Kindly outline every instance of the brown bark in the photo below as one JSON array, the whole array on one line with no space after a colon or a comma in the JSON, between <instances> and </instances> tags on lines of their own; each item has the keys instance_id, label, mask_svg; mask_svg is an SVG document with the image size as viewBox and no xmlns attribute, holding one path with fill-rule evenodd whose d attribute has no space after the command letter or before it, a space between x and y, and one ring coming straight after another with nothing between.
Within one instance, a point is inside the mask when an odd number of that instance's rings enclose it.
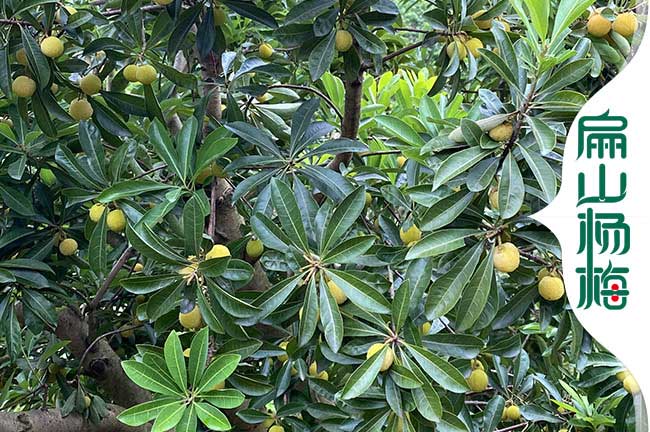
<instances>
[{"instance_id":1,"label":"brown bark","mask_svg":"<svg viewBox=\"0 0 650 432\"><path fill-rule=\"evenodd\" d=\"M360 72L359 76L354 80L345 82L345 94L344 117L341 126L341 136L345 138L356 139L358 133L360 118L362 90L363 72ZM352 157L352 153L346 152L337 154L329 165L331 169L339 171L341 163L346 166L350 163Z\"/></svg>"},{"instance_id":2,"label":"brown bark","mask_svg":"<svg viewBox=\"0 0 650 432\"><path fill-rule=\"evenodd\" d=\"M151 394L134 383L126 376L121 366L119 358L106 340L102 339L95 344L85 357L82 367L84 372L95 379L112 401L121 406L128 407L151 400ZM88 324L72 310L66 309L59 314L56 335L62 340L70 340L68 347L76 359L81 359L90 342L88 338L89 332Z\"/></svg>"},{"instance_id":3,"label":"brown bark","mask_svg":"<svg viewBox=\"0 0 650 432\"><path fill-rule=\"evenodd\" d=\"M130 427L125 425L118 421L116 417L122 409L114 405L107 405L109 413L99 424L94 424L84 419L82 415L75 413L63 418L59 410L37 410L21 412L6 412L0 413L0 431L5 432L117 432L144 432L148 430L147 426L139 427Z\"/></svg>"}]
</instances>

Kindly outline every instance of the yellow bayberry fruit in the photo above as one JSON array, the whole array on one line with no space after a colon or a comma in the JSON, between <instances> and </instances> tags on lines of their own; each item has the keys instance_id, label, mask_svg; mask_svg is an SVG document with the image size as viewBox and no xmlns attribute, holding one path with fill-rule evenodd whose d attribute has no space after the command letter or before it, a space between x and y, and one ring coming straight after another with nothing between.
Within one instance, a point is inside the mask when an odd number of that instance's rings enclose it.
<instances>
[{"instance_id":1,"label":"yellow bayberry fruit","mask_svg":"<svg viewBox=\"0 0 650 432\"><path fill-rule=\"evenodd\" d=\"M259 258L262 254L264 250L264 246L261 240L257 239L250 239L246 245L246 254L249 258L254 259Z\"/></svg>"},{"instance_id":2,"label":"yellow bayberry fruit","mask_svg":"<svg viewBox=\"0 0 650 432\"><path fill-rule=\"evenodd\" d=\"M636 16L634 13L626 12L628 13L623 13L617 16L611 28L617 33L625 37L631 37L637 31L638 27L638 21Z\"/></svg>"},{"instance_id":3,"label":"yellow bayberry fruit","mask_svg":"<svg viewBox=\"0 0 650 432\"><path fill-rule=\"evenodd\" d=\"M183 351L183 355L185 358L189 358L191 354L191 348L187 348Z\"/></svg>"},{"instance_id":4,"label":"yellow bayberry fruit","mask_svg":"<svg viewBox=\"0 0 650 432\"><path fill-rule=\"evenodd\" d=\"M50 87L51 92L54 94L56 94L58 92L59 88L58 84L54 83L52 83Z\"/></svg>"},{"instance_id":5,"label":"yellow bayberry fruit","mask_svg":"<svg viewBox=\"0 0 650 432\"><path fill-rule=\"evenodd\" d=\"M222 381L217 383L212 387L211 391L212 390L221 390L225 388L226 383L225 381Z\"/></svg>"},{"instance_id":6,"label":"yellow bayberry fruit","mask_svg":"<svg viewBox=\"0 0 650 432\"><path fill-rule=\"evenodd\" d=\"M499 209L498 188L494 188L490 190L489 195L489 203L493 209L497 210Z\"/></svg>"},{"instance_id":7,"label":"yellow bayberry fruit","mask_svg":"<svg viewBox=\"0 0 650 432\"><path fill-rule=\"evenodd\" d=\"M471 15L474 21L474 22L479 29L484 30L489 30L491 27L492 23L492 19L484 20L482 20L478 19L488 11L485 10L481 10Z\"/></svg>"},{"instance_id":8,"label":"yellow bayberry fruit","mask_svg":"<svg viewBox=\"0 0 650 432\"><path fill-rule=\"evenodd\" d=\"M285 351L285 354L282 354L276 357L282 362L285 362L289 359L288 354L286 354L286 349L288 345L288 341L284 341L279 344L279 348L280 348Z\"/></svg>"},{"instance_id":9,"label":"yellow bayberry fruit","mask_svg":"<svg viewBox=\"0 0 650 432\"><path fill-rule=\"evenodd\" d=\"M263 43L259 46L258 51L258 53L261 59L267 60L270 59L273 55L274 51L273 47L269 44L267 43Z\"/></svg>"},{"instance_id":10,"label":"yellow bayberry fruit","mask_svg":"<svg viewBox=\"0 0 650 432\"><path fill-rule=\"evenodd\" d=\"M414 224L405 231L403 228L400 228L400 237L404 244L408 245L421 239L421 232L417 226Z\"/></svg>"},{"instance_id":11,"label":"yellow bayberry fruit","mask_svg":"<svg viewBox=\"0 0 650 432\"><path fill-rule=\"evenodd\" d=\"M103 213L106 207L105 205L100 203L96 203L90 208L89 213L89 217L91 221L96 223L100 220Z\"/></svg>"},{"instance_id":12,"label":"yellow bayberry fruit","mask_svg":"<svg viewBox=\"0 0 650 432\"><path fill-rule=\"evenodd\" d=\"M60 242L59 246L59 250L62 255L66 256L70 256L75 254L78 249L78 245L77 241L71 238L67 238Z\"/></svg>"},{"instance_id":13,"label":"yellow bayberry fruit","mask_svg":"<svg viewBox=\"0 0 650 432\"><path fill-rule=\"evenodd\" d=\"M222 7L215 7L213 10L213 14L214 22L215 26L221 26L226 22L227 16L227 15L225 11Z\"/></svg>"},{"instance_id":14,"label":"yellow bayberry fruit","mask_svg":"<svg viewBox=\"0 0 650 432\"><path fill-rule=\"evenodd\" d=\"M187 329L195 329L199 328L203 326L203 322L201 313L198 305L195 305L193 309L189 313L185 313L179 312L179 321L182 326Z\"/></svg>"},{"instance_id":15,"label":"yellow bayberry fruit","mask_svg":"<svg viewBox=\"0 0 650 432\"><path fill-rule=\"evenodd\" d=\"M133 268L133 272L137 273L142 272L142 271L144 268L143 264L141 263L136 263ZM141 299L140 298L140 296L138 296L137 300ZM142 296L142 300L144 300L144 296ZM143 301L139 301L140 304Z\"/></svg>"},{"instance_id":16,"label":"yellow bayberry fruit","mask_svg":"<svg viewBox=\"0 0 650 432\"><path fill-rule=\"evenodd\" d=\"M587 26L588 33L593 36L598 37L603 37L607 35L611 31L612 27L612 23L608 19L604 17L599 13L595 13L589 18Z\"/></svg>"},{"instance_id":17,"label":"yellow bayberry fruit","mask_svg":"<svg viewBox=\"0 0 650 432\"><path fill-rule=\"evenodd\" d=\"M86 395L84 397L84 404L86 408L89 408L92 402L90 397Z\"/></svg>"},{"instance_id":18,"label":"yellow bayberry fruit","mask_svg":"<svg viewBox=\"0 0 650 432\"><path fill-rule=\"evenodd\" d=\"M285 430L282 426L278 425L274 425L269 428L268 432L285 432Z\"/></svg>"},{"instance_id":19,"label":"yellow bayberry fruit","mask_svg":"<svg viewBox=\"0 0 650 432\"><path fill-rule=\"evenodd\" d=\"M397 163L399 168L402 168L405 164L407 162L407 158L403 156L398 156L397 159Z\"/></svg>"},{"instance_id":20,"label":"yellow bayberry fruit","mask_svg":"<svg viewBox=\"0 0 650 432\"><path fill-rule=\"evenodd\" d=\"M564 295L565 291L564 283L561 278L553 276L546 276L538 283L538 290L541 296L546 300L551 301L555 301L559 299Z\"/></svg>"},{"instance_id":21,"label":"yellow bayberry fruit","mask_svg":"<svg viewBox=\"0 0 650 432\"><path fill-rule=\"evenodd\" d=\"M130 326L127 325L123 326L120 332L120 335L124 338L129 338L134 335L134 329L128 327Z\"/></svg>"},{"instance_id":22,"label":"yellow bayberry fruit","mask_svg":"<svg viewBox=\"0 0 650 432\"><path fill-rule=\"evenodd\" d=\"M628 369L621 371L616 374L616 378L621 382L623 382L627 377L631 375L631 374Z\"/></svg>"},{"instance_id":23,"label":"yellow bayberry fruit","mask_svg":"<svg viewBox=\"0 0 650 432\"><path fill-rule=\"evenodd\" d=\"M471 371L470 376L466 380L468 385L473 392L481 392L487 389L488 385L488 377L484 370L480 369L481 368L477 368Z\"/></svg>"},{"instance_id":24,"label":"yellow bayberry fruit","mask_svg":"<svg viewBox=\"0 0 650 432\"><path fill-rule=\"evenodd\" d=\"M54 36L50 36L42 40L40 47L43 54L48 57L52 58L56 58L62 55L64 51L64 45L62 41L58 37Z\"/></svg>"},{"instance_id":25,"label":"yellow bayberry fruit","mask_svg":"<svg viewBox=\"0 0 650 432\"><path fill-rule=\"evenodd\" d=\"M322 371L317 375L317 379L318 378L322 380L328 381L329 377L329 375L327 371Z\"/></svg>"},{"instance_id":26,"label":"yellow bayberry fruit","mask_svg":"<svg viewBox=\"0 0 650 432\"><path fill-rule=\"evenodd\" d=\"M470 38L466 43L466 47L469 51L472 56L476 58L477 58L481 55L479 51L477 50L484 48L484 44L483 43L480 39L476 38Z\"/></svg>"},{"instance_id":27,"label":"yellow bayberry fruit","mask_svg":"<svg viewBox=\"0 0 650 432\"><path fill-rule=\"evenodd\" d=\"M157 78L157 72L155 68L150 65L143 65L137 67L136 72L136 80L141 83L145 85L149 85L153 83Z\"/></svg>"},{"instance_id":28,"label":"yellow bayberry fruit","mask_svg":"<svg viewBox=\"0 0 650 432\"><path fill-rule=\"evenodd\" d=\"M92 117L93 109L91 105L87 100L83 99L75 99L70 103L69 110L69 114L74 120L79 121L87 120Z\"/></svg>"},{"instance_id":29,"label":"yellow bayberry fruit","mask_svg":"<svg viewBox=\"0 0 650 432\"><path fill-rule=\"evenodd\" d=\"M518 248L514 244L507 242L496 247L493 258L494 267L499 271L509 273L515 271L519 267L520 261L520 256Z\"/></svg>"},{"instance_id":30,"label":"yellow bayberry fruit","mask_svg":"<svg viewBox=\"0 0 650 432\"><path fill-rule=\"evenodd\" d=\"M625 390L629 393L633 395L640 393L640 387L638 383L634 377L632 375L628 375L624 380L623 382L623 386Z\"/></svg>"},{"instance_id":31,"label":"yellow bayberry fruit","mask_svg":"<svg viewBox=\"0 0 650 432\"><path fill-rule=\"evenodd\" d=\"M510 140L512 136L513 132L513 128L512 124L508 123L504 123L498 126L497 126L489 131L489 135L491 139L497 142L505 142Z\"/></svg>"},{"instance_id":32,"label":"yellow bayberry fruit","mask_svg":"<svg viewBox=\"0 0 650 432\"><path fill-rule=\"evenodd\" d=\"M100 78L96 75L91 73L85 76L80 80L79 85L83 93L87 95L93 95L98 93L102 88L102 82Z\"/></svg>"},{"instance_id":33,"label":"yellow bayberry fruit","mask_svg":"<svg viewBox=\"0 0 650 432\"><path fill-rule=\"evenodd\" d=\"M384 355L384 358L380 370L381 372L388 370L392 366L394 359L394 353L393 348L389 347ZM381 343L376 343L371 346L368 351L366 357L368 359L370 358L382 349L386 345Z\"/></svg>"},{"instance_id":34,"label":"yellow bayberry fruit","mask_svg":"<svg viewBox=\"0 0 650 432\"><path fill-rule=\"evenodd\" d=\"M125 79L130 82L136 82L138 81L137 76L137 72L138 66L133 64L129 64L123 69L122 73Z\"/></svg>"},{"instance_id":35,"label":"yellow bayberry fruit","mask_svg":"<svg viewBox=\"0 0 650 432\"><path fill-rule=\"evenodd\" d=\"M568 429L564 428L562 429L561 429L557 432L568 432Z\"/></svg>"},{"instance_id":36,"label":"yellow bayberry fruit","mask_svg":"<svg viewBox=\"0 0 650 432\"><path fill-rule=\"evenodd\" d=\"M335 37L335 49L340 52L346 52L352 47L353 43L353 39L352 35L349 31L345 30L337 30Z\"/></svg>"},{"instance_id":37,"label":"yellow bayberry fruit","mask_svg":"<svg viewBox=\"0 0 650 432\"><path fill-rule=\"evenodd\" d=\"M107 225L110 230L114 232L119 233L125 229L126 225L126 218L124 212L120 209L116 209L109 212L107 216Z\"/></svg>"},{"instance_id":38,"label":"yellow bayberry fruit","mask_svg":"<svg viewBox=\"0 0 650 432\"><path fill-rule=\"evenodd\" d=\"M312 362L309 367L308 372L310 376L317 376L318 374L318 366L316 362Z\"/></svg>"},{"instance_id":39,"label":"yellow bayberry fruit","mask_svg":"<svg viewBox=\"0 0 650 432\"><path fill-rule=\"evenodd\" d=\"M259 103L264 103L270 100L271 96L269 93L265 93L263 94L255 97L255 100Z\"/></svg>"},{"instance_id":40,"label":"yellow bayberry fruit","mask_svg":"<svg viewBox=\"0 0 650 432\"><path fill-rule=\"evenodd\" d=\"M423 323L421 327L421 331L423 335L427 335L430 331L432 327L432 325L431 323L427 321L428 322Z\"/></svg>"},{"instance_id":41,"label":"yellow bayberry fruit","mask_svg":"<svg viewBox=\"0 0 650 432\"><path fill-rule=\"evenodd\" d=\"M19 97L26 98L32 96L36 90L36 82L30 78L26 76L22 75L17 77L12 83L12 90L15 95Z\"/></svg>"},{"instance_id":42,"label":"yellow bayberry fruit","mask_svg":"<svg viewBox=\"0 0 650 432\"><path fill-rule=\"evenodd\" d=\"M467 56L467 50L464 44L460 40L456 40L447 45L446 53L449 57L453 57L457 53L459 58L462 62Z\"/></svg>"},{"instance_id":43,"label":"yellow bayberry fruit","mask_svg":"<svg viewBox=\"0 0 650 432\"><path fill-rule=\"evenodd\" d=\"M516 405L511 405L511 406L507 408L506 415L508 419L512 421L516 421L520 419L521 416L519 407Z\"/></svg>"},{"instance_id":44,"label":"yellow bayberry fruit","mask_svg":"<svg viewBox=\"0 0 650 432\"><path fill-rule=\"evenodd\" d=\"M24 48L20 48L16 53L16 61L20 64L24 66L28 66L28 60L26 52Z\"/></svg>"},{"instance_id":45,"label":"yellow bayberry fruit","mask_svg":"<svg viewBox=\"0 0 650 432\"><path fill-rule=\"evenodd\" d=\"M347 297L343 290L333 281L331 280L326 283L329 289L329 290L338 305L344 304L347 299Z\"/></svg>"},{"instance_id":46,"label":"yellow bayberry fruit","mask_svg":"<svg viewBox=\"0 0 650 432\"><path fill-rule=\"evenodd\" d=\"M0 119L0 123L4 124L11 128L12 126L13 128L13 123L12 119L8 118L2 118Z\"/></svg>"},{"instance_id":47,"label":"yellow bayberry fruit","mask_svg":"<svg viewBox=\"0 0 650 432\"><path fill-rule=\"evenodd\" d=\"M470 361L470 365L473 370L477 369L484 370L484 367L481 361L477 359L473 359Z\"/></svg>"},{"instance_id":48,"label":"yellow bayberry fruit","mask_svg":"<svg viewBox=\"0 0 650 432\"><path fill-rule=\"evenodd\" d=\"M231 256L230 252L227 246L220 244L215 244L211 249L206 255L205 259L207 260Z\"/></svg>"},{"instance_id":49,"label":"yellow bayberry fruit","mask_svg":"<svg viewBox=\"0 0 650 432\"><path fill-rule=\"evenodd\" d=\"M370 193L366 192L365 195L365 206L366 208L370 206L372 202L372 196Z\"/></svg>"}]
</instances>

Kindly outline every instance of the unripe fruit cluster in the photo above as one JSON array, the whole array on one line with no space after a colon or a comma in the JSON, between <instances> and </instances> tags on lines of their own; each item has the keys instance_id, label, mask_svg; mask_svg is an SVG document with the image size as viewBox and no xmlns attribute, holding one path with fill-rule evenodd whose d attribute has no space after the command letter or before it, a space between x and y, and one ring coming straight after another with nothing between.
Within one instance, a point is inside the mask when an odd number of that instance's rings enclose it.
<instances>
[{"instance_id":1,"label":"unripe fruit cluster","mask_svg":"<svg viewBox=\"0 0 650 432\"><path fill-rule=\"evenodd\" d=\"M638 20L635 14L630 12L622 13L616 17L613 24L609 19L602 15L600 10L599 10L591 14L587 24L587 30L590 35L601 38L607 36L612 30L622 36L628 38L634 35L638 28Z\"/></svg>"}]
</instances>

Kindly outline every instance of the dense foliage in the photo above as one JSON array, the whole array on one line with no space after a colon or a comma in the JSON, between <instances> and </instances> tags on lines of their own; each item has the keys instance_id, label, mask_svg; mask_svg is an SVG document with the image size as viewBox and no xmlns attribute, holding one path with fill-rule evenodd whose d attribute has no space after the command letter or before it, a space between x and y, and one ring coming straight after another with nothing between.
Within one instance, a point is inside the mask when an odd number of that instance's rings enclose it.
<instances>
[{"instance_id":1,"label":"dense foliage","mask_svg":"<svg viewBox=\"0 0 650 432\"><path fill-rule=\"evenodd\" d=\"M98 431L177 430L363 431L634 430L633 395L640 390L621 364L582 329L565 298L559 244L552 234L529 217L552 201L559 187L566 131L586 100L622 68L634 48L641 11L629 1L607 4L590 0L438 0L396 3L390 0L221 0L217 2L158 0L152 4L129 0L64 5L52 0L7 0L1 5L0 90L0 189L2 216L0 223L0 430Z\"/></svg>"}]
</instances>

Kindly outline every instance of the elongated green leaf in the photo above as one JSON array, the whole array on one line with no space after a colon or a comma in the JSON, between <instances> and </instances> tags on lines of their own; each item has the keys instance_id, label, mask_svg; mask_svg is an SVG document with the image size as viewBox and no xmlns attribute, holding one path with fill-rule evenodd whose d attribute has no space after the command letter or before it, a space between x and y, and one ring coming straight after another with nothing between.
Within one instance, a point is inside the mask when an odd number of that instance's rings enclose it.
<instances>
[{"instance_id":1,"label":"elongated green leaf","mask_svg":"<svg viewBox=\"0 0 650 432\"><path fill-rule=\"evenodd\" d=\"M319 43L314 47L310 54L308 63L311 79L315 81L319 79L324 73L328 71L331 64L334 59L335 51L335 32L331 31L330 33L323 37Z\"/></svg>"},{"instance_id":2,"label":"elongated green leaf","mask_svg":"<svg viewBox=\"0 0 650 432\"><path fill-rule=\"evenodd\" d=\"M204 372L197 390L198 393L202 393L210 390L217 384L226 380L236 369L241 359L240 355L232 354L225 354L223 355L216 356Z\"/></svg>"},{"instance_id":3,"label":"elongated green leaf","mask_svg":"<svg viewBox=\"0 0 650 432\"><path fill-rule=\"evenodd\" d=\"M172 396L181 396L182 392L170 376L144 363L133 360L122 361L122 367L129 378L141 387L154 392Z\"/></svg>"},{"instance_id":4,"label":"elongated green leaf","mask_svg":"<svg viewBox=\"0 0 650 432\"><path fill-rule=\"evenodd\" d=\"M265 150L278 157L283 157L277 146L273 142L271 137L266 133L245 122L233 122L224 125L225 128L242 139L249 142L258 147Z\"/></svg>"},{"instance_id":5,"label":"elongated green leaf","mask_svg":"<svg viewBox=\"0 0 650 432\"><path fill-rule=\"evenodd\" d=\"M390 304L381 294L364 281L349 273L342 271L330 269L327 272L328 277L342 289L350 301L362 309L370 312L379 313L390 313Z\"/></svg>"},{"instance_id":6,"label":"elongated green leaf","mask_svg":"<svg viewBox=\"0 0 650 432\"><path fill-rule=\"evenodd\" d=\"M524 314L532 302L536 300L539 294L537 287L533 285L516 293L498 312L492 323L492 328L497 329L505 328L518 319Z\"/></svg>"},{"instance_id":7,"label":"elongated green leaf","mask_svg":"<svg viewBox=\"0 0 650 432\"><path fill-rule=\"evenodd\" d=\"M271 181L271 198L275 209L277 213L284 231L293 242L305 251L309 250L305 229L302 220L301 213L292 190L287 184L274 178Z\"/></svg>"},{"instance_id":8,"label":"elongated green leaf","mask_svg":"<svg viewBox=\"0 0 650 432\"><path fill-rule=\"evenodd\" d=\"M504 161L498 188L499 211L502 218L507 219L516 215L522 207L525 194L525 187L519 167L512 153L509 153Z\"/></svg>"},{"instance_id":9,"label":"elongated green leaf","mask_svg":"<svg viewBox=\"0 0 650 432\"><path fill-rule=\"evenodd\" d=\"M590 70L593 63L593 59L580 59L563 66L554 71L552 75L540 89L539 94L549 94L562 89L582 79Z\"/></svg>"},{"instance_id":10,"label":"elongated green leaf","mask_svg":"<svg viewBox=\"0 0 650 432\"><path fill-rule=\"evenodd\" d=\"M296 247L291 240L269 217L262 213L256 213L251 219L251 227L257 238L258 238L262 241L264 245L272 249L283 251L293 249L294 251Z\"/></svg>"},{"instance_id":11,"label":"elongated green leaf","mask_svg":"<svg viewBox=\"0 0 650 432\"><path fill-rule=\"evenodd\" d=\"M134 228L129 224L127 224L126 232L128 240L136 249L145 256L165 263L179 265L187 263L187 260L178 254L170 248L157 236L153 232L147 225L140 225Z\"/></svg>"},{"instance_id":12,"label":"elongated green leaf","mask_svg":"<svg viewBox=\"0 0 650 432\"><path fill-rule=\"evenodd\" d=\"M319 298L320 310L320 320L323 327L323 333L327 343L333 352L337 353L341 347L344 335L343 320L338 305L323 278L320 278L320 294Z\"/></svg>"},{"instance_id":13,"label":"elongated green leaf","mask_svg":"<svg viewBox=\"0 0 650 432\"><path fill-rule=\"evenodd\" d=\"M503 397L499 395L497 395L490 400L485 408L484 413L483 428L485 432L492 432L496 429L498 425L502 420L503 411L505 406L505 401Z\"/></svg>"},{"instance_id":14,"label":"elongated green leaf","mask_svg":"<svg viewBox=\"0 0 650 432\"><path fill-rule=\"evenodd\" d=\"M396 293L392 303L392 314L393 324L395 331L400 331L409 315L411 294L410 284L408 280L405 280L400 286Z\"/></svg>"},{"instance_id":15,"label":"elongated green leaf","mask_svg":"<svg viewBox=\"0 0 650 432\"><path fill-rule=\"evenodd\" d=\"M303 274L299 274L284 280L278 283L271 288L267 290L254 300L254 305L261 310L258 316L261 319L267 316L278 308L293 292L302 280Z\"/></svg>"},{"instance_id":16,"label":"elongated green leaf","mask_svg":"<svg viewBox=\"0 0 650 432\"><path fill-rule=\"evenodd\" d=\"M175 428L175 432L194 432L197 430L198 422L195 406L193 404L185 409L183 416Z\"/></svg>"},{"instance_id":17,"label":"elongated green leaf","mask_svg":"<svg viewBox=\"0 0 650 432\"><path fill-rule=\"evenodd\" d=\"M340 264L347 263L354 263L355 259L362 255L370 249L374 243L376 238L373 236L362 236L349 239L341 243L325 255L321 262L324 264L329 264L336 263Z\"/></svg>"},{"instance_id":18,"label":"elongated green leaf","mask_svg":"<svg viewBox=\"0 0 650 432\"><path fill-rule=\"evenodd\" d=\"M478 231L469 229L447 229L434 232L426 236L409 249L406 259L412 259L437 256L461 248L465 245L464 240L479 233Z\"/></svg>"},{"instance_id":19,"label":"elongated green leaf","mask_svg":"<svg viewBox=\"0 0 650 432\"><path fill-rule=\"evenodd\" d=\"M167 368L172 378L180 388L184 389L187 388L187 371L181 343L178 334L174 331L172 331L167 338L164 347L164 355Z\"/></svg>"},{"instance_id":20,"label":"elongated green leaf","mask_svg":"<svg viewBox=\"0 0 650 432\"><path fill-rule=\"evenodd\" d=\"M457 358L473 359L478 355L485 344L482 339L471 335L443 333L423 336L423 345L427 348L441 355Z\"/></svg>"},{"instance_id":21,"label":"elongated green leaf","mask_svg":"<svg viewBox=\"0 0 650 432\"><path fill-rule=\"evenodd\" d=\"M92 271L101 278L104 274L107 264L107 250L106 246L107 230L106 221L108 210L105 208L92 233L89 244L88 253L88 262Z\"/></svg>"},{"instance_id":22,"label":"elongated green leaf","mask_svg":"<svg viewBox=\"0 0 650 432\"><path fill-rule=\"evenodd\" d=\"M225 415L218 409L207 403L195 403L196 413L203 424L211 430L218 431L226 431L231 429L230 423Z\"/></svg>"},{"instance_id":23,"label":"elongated green leaf","mask_svg":"<svg viewBox=\"0 0 650 432\"><path fill-rule=\"evenodd\" d=\"M203 231L205 223L205 215L204 208L199 201L198 195L194 195L188 200L183 210L183 222L185 245L185 250L188 256L193 255L197 255L200 250L203 236Z\"/></svg>"},{"instance_id":24,"label":"elongated green leaf","mask_svg":"<svg viewBox=\"0 0 650 432\"><path fill-rule=\"evenodd\" d=\"M549 203L556 197L557 179L554 171L545 159L536 153L530 151L519 145L519 148L535 177L544 195L544 201Z\"/></svg>"},{"instance_id":25,"label":"elongated green leaf","mask_svg":"<svg viewBox=\"0 0 650 432\"><path fill-rule=\"evenodd\" d=\"M480 54L482 59L486 60L499 75L510 85L512 89L518 89L518 81L512 71L504 61L501 57L489 50L485 49L479 49Z\"/></svg>"},{"instance_id":26,"label":"elongated green leaf","mask_svg":"<svg viewBox=\"0 0 650 432\"><path fill-rule=\"evenodd\" d=\"M529 12L532 23L541 40L545 39L548 32L550 9L550 3L548 2L532 0L524 0Z\"/></svg>"},{"instance_id":27,"label":"elongated green leaf","mask_svg":"<svg viewBox=\"0 0 650 432\"><path fill-rule=\"evenodd\" d=\"M198 128L198 123L196 117L190 116L184 123L176 138L177 144L177 153L179 156L179 162L181 173L181 177L184 181L189 175L191 169L192 163L191 157L194 149Z\"/></svg>"},{"instance_id":28,"label":"elongated green leaf","mask_svg":"<svg viewBox=\"0 0 650 432\"><path fill-rule=\"evenodd\" d=\"M423 371L441 386L450 391L456 393L463 393L469 390L465 379L461 372L449 363L441 358L423 348L408 344L406 347L416 361L422 367Z\"/></svg>"},{"instance_id":29,"label":"elongated green leaf","mask_svg":"<svg viewBox=\"0 0 650 432\"><path fill-rule=\"evenodd\" d=\"M163 432L173 428L177 425L183 416L186 408L185 403L181 400L180 400L163 408L158 414L150 432Z\"/></svg>"},{"instance_id":30,"label":"elongated green leaf","mask_svg":"<svg viewBox=\"0 0 650 432\"><path fill-rule=\"evenodd\" d=\"M442 415L442 406L439 395L434 389L429 380L412 359L405 357L405 365L421 383L421 386L415 388L411 391L418 411L425 418L431 421L438 422Z\"/></svg>"},{"instance_id":31,"label":"elongated green leaf","mask_svg":"<svg viewBox=\"0 0 650 432\"><path fill-rule=\"evenodd\" d=\"M291 9L287 14L284 23L285 25L307 21L316 17L331 7L336 2L333 0L306 0L291 8Z\"/></svg>"},{"instance_id":32,"label":"elongated green leaf","mask_svg":"<svg viewBox=\"0 0 650 432\"><path fill-rule=\"evenodd\" d=\"M546 155L554 149L557 140L555 132L542 120L534 117L527 117L527 121L530 126L542 155Z\"/></svg>"},{"instance_id":33,"label":"elongated green leaf","mask_svg":"<svg viewBox=\"0 0 650 432\"><path fill-rule=\"evenodd\" d=\"M126 291L136 294L146 294L160 290L174 284L178 284L181 280L181 276L177 274L172 274L168 275L142 276L134 276L120 280L120 283Z\"/></svg>"},{"instance_id":34,"label":"elongated green leaf","mask_svg":"<svg viewBox=\"0 0 650 432\"><path fill-rule=\"evenodd\" d=\"M38 44L32 35L28 27L22 26L20 27L22 44L25 50L29 66L35 76L40 88L43 89L50 85L50 79L51 75L50 68L46 58L42 53Z\"/></svg>"},{"instance_id":35,"label":"elongated green leaf","mask_svg":"<svg viewBox=\"0 0 650 432\"><path fill-rule=\"evenodd\" d=\"M486 305L490 291L494 271L493 266L493 250L483 260L476 271L474 275L463 292L457 307L457 323L456 327L458 331L463 331L470 328L474 324L481 314Z\"/></svg>"},{"instance_id":36,"label":"elongated green leaf","mask_svg":"<svg viewBox=\"0 0 650 432\"><path fill-rule=\"evenodd\" d=\"M380 350L367 360L352 373L346 382L341 394L341 399L346 400L353 399L363 394L372 384L380 371L384 358L389 347L386 345Z\"/></svg>"},{"instance_id":37,"label":"elongated green leaf","mask_svg":"<svg viewBox=\"0 0 650 432\"><path fill-rule=\"evenodd\" d=\"M552 35L553 39L567 28L596 1L594 0L562 0L557 8L557 10Z\"/></svg>"},{"instance_id":38,"label":"elongated green leaf","mask_svg":"<svg viewBox=\"0 0 650 432\"><path fill-rule=\"evenodd\" d=\"M178 399L173 397L163 397L131 407L121 412L117 417L118 420L130 426L140 426L156 418L162 410L170 406L178 404Z\"/></svg>"},{"instance_id":39,"label":"elongated green leaf","mask_svg":"<svg viewBox=\"0 0 650 432\"><path fill-rule=\"evenodd\" d=\"M245 398L243 394L239 391L234 389L223 389L221 390L215 390L203 395L203 399L218 408L225 409L233 409L239 407L243 403Z\"/></svg>"},{"instance_id":40,"label":"elongated green leaf","mask_svg":"<svg viewBox=\"0 0 650 432\"><path fill-rule=\"evenodd\" d=\"M322 245L321 250L325 251L332 245L336 243L350 228L358 219L365 206L365 191L363 187L360 187L350 194L338 205L328 223L322 238Z\"/></svg>"},{"instance_id":41,"label":"elongated green leaf","mask_svg":"<svg viewBox=\"0 0 650 432\"><path fill-rule=\"evenodd\" d=\"M460 214L468 207L474 197L474 193L464 191L460 191L442 199L428 209L421 219L421 229L431 231L441 228L455 221Z\"/></svg>"},{"instance_id":42,"label":"elongated green leaf","mask_svg":"<svg viewBox=\"0 0 650 432\"><path fill-rule=\"evenodd\" d=\"M231 294L222 288L216 283L210 279L207 279L207 283L210 291L224 310L233 316L240 318L249 318L259 314L260 310Z\"/></svg>"},{"instance_id":43,"label":"elongated green leaf","mask_svg":"<svg viewBox=\"0 0 650 432\"><path fill-rule=\"evenodd\" d=\"M422 137L410 126L402 120L395 117L381 115L374 118L378 127L387 133L391 137L395 138L405 143L418 148L424 146L426 143Z\"/></svg>"},{"instance_id":44,"label":"elongated green leaf","mask_svg":"<svg viewBox=\"0 0 650 432\"><path fill-rule=\"evenodd\" d=\"M127 180L116 184L115 184L103 191L97 198L99 202L108 203L124 198L133 197L138 196L145 193L164 190L173 188L173 186L166 184L148 180Z\"/></svg>"},{"instance_id":45,"label":"elongated green leaf","mask_svg":"<svg viewBox=\"0 0 650 432\"><path fill-rule=\"evenodd\" d=\"M155 119L150 126L149 133L150 142L162 160L164 160L170 170L180 178L183 179L183 170L181 169L179 156L173 144L171 137L163 124L157 119Z\"/></svg>"},{"instance_id":46,"label":"elongated green leaf","mask_svg":"<svg viewBox=\"0 0 650 432\"><path fill-rule=\"evenodd\" d=\"M316 286L316 278L311 278L307 286L305 293L298 330L298 346L301 347L307 344L312 337L317 327L319 310L318 297Z\"/></svg>"},{"instance_id":47,"label":"elongated green leaf","mask_svg":"<svg viewBox=\"0 0 650 432\"><path fill-rule=\"evenodd\" d=\"M190 352L188 374L188 383L194 388L199 384L201 376L206 365L208 351L209 335L209 331L207 327L204 327L193 337L190 348Z\"/></svg>"},{"instance_id":48,"label":"elongated green leaf","mask_svg":"<svg viewBox=\"0 0 650 432\"><path fill-rule=\"evenodd\" d=\"M432 189L435 190L452 179L467 171L490 153L478 147L470 147L470 148L454 153L442 162L435 175Z\"/></svg>"}]
</instances>

